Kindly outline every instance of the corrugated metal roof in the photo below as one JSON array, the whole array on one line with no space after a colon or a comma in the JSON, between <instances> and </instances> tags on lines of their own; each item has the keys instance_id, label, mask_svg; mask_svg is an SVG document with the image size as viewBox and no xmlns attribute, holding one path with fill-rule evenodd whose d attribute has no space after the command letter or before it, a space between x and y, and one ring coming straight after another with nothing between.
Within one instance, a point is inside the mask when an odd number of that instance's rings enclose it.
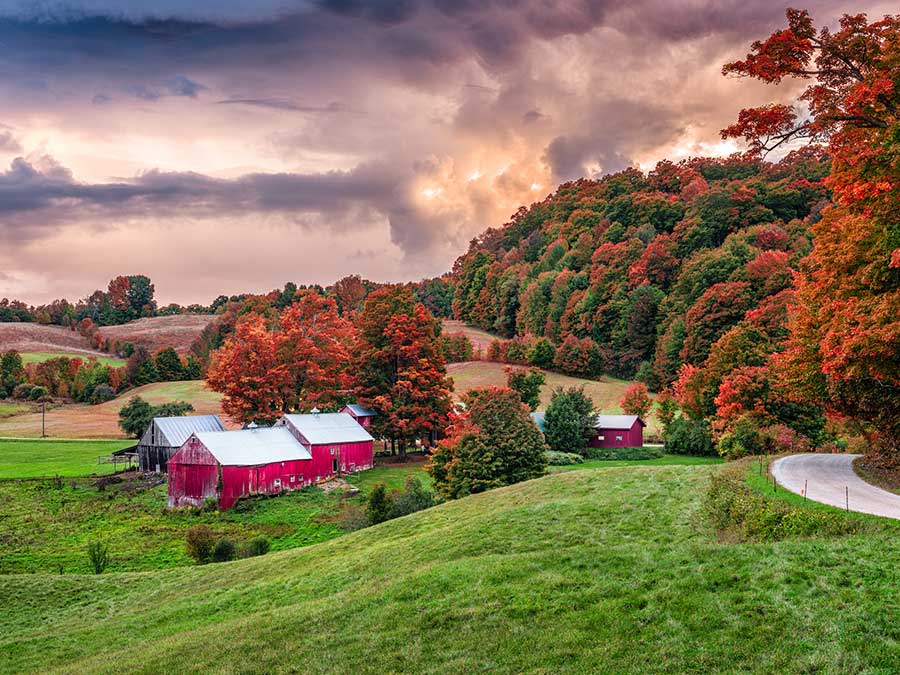
<instances>
[{"instance_id":1,"label":"corrugated metal roof","mask_svg":"<svg viewBox=\"0 0 900 675\"><path fill-rule=\"evenodd\" d=\"M595 428L602 429L630 429L639 418L635 415L598 415Z\"/></svg>"},{"instance_id":2,"label":"corrugated metal roof","mask_svg":"<svg viewBox=\"0 0 900 675\"><path fill-rule=\"evenodd\" d=\"M168 441L170 447L180 447L192 433L203 432L218 432L225 431L225 427L217 415L198 415L196 416L158 417L153 420L160 432Z\"/></svg>"},{"instance_id":3,"label":"corrugated metal roof","mask_svg":"<svg viewBox=\"0 0 900 675\"><path fill-rule=\"evenodd\" d=\"M377 412L371 409L366 407L359 404L347 404L347 408L351 410L354 416L359 417L372 417L377 416Z\"/></svg>"},{"instance_id":4,"label":"corrugated metal roof","mask_svg":"<svg viewBox=\"0 0 900 675\"><path fill-rule=\"evenodd\" d=\"M230 431L200 432L195 435L221 465L252 466L286 461L311 459L311 453L284 427L260 427L259 428Z\"/></svg>"},{"instance_id":5,"label":"corrugated metal roof","mask_svg":"<svg viewBox=\"0 0 900 675\"><path fill-rule=\"evenodd\" d=\"M545 412L531 412L530 415L533 421L542 433L545 431Z\"/></svg>"},{"instance_id":6,"label":"corrugated metal roof","mask_svg":"<svg viewBox=\"0 0 900 675\"><path fill-rule=\"evenodd\" d=\"M315 445L372 441L373 437L347 413L319 413L315 414L290 414L283 416L310 444Z\"/></svg>"}]
</instances>

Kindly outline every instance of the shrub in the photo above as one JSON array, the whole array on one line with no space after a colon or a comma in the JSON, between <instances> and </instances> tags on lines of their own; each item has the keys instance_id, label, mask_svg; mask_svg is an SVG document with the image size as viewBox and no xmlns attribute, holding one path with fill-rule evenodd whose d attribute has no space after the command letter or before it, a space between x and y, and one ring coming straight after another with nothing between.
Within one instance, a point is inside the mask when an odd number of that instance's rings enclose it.
<instances>
[{"instance_id":1,"label":"shrub","mask_svg":"<svg viewBox=\"0 0 900 675\"><path fill-rule=\"evenodd\" d=\"M29 400L36 401L48 396L49 394L48 390L42 386L34 386L31 390L28 395Z\"/></svg>"},{"instance_id":2,"label":"shrub","mask_svg":"<svg viewBox=\"0 0 900 675\"><path fill-rule=\"evenodd\" d=\"M602 448L588 447L585 451L585 457L589 459L604 460L625 460L629 461L653 459L658 458L663 456L663 452L659 448L641 447Z\"/></svg>"},{"instance_id":3,"label":"shrub","mask_svg":"<svg viewBox=\"0 0 900 675\"><path fill-rule=\"evenodd\" d=\"M101 574L108 566L110 562L108 547L101 543L96 541L88 544L87 549L87 554L91 568L95 574Z\"/></svg>"},{"instance_id":4,"label":"shrub","mask_svg":"<svg viewBox=\"0 0 900 675\"><path fill-rule=\"evenodd\" d=\"M367 520L369 525L374 525L385 521L389 519L392 508L392 502L391 498L387 493L384 483L378 483L372 490L367 500L366 507Z\"/></svg>"},{"instance_id":5,"label":"shrub","mask_svg":"<svg viewBox=\"0 0 900 675\"><path fill-rule=\"evenodd\" d=\"M556 351L552 343L546 338L538 338L527 352L527 358L529 363L533 366L541 368L552 368Z\"/></svg>"},{"instance_id":6,"label":"shrub","mask_svg":"<svg viewBox=\"0 0 900 675\"><path fill-rule=\"evenodd\" d=\"M836 512L827 512L792 506L786 503L768 498L752 489L746 482L747 463L740 463L712 475L704 506L707 515L720 532L727 532L740 540L757 541L773 541L796 536L828 535L833 536L858 532L861 527L860 521Z\"/></svg>"},{"instance_id":7,"label":"shrub","mask_svg":"<svg viewBox=\"0 0 900 675\"><path fill-rule=\"evenodd\" d=\"M0 399L4 399L8 397L8 392L2 387L0 387Z\"/></svg>"},{"instance_id":8,"label":"shrub","mask_svg":"<svg viewBox=\"0 0 900 675\"><path fill-rule=\"evenodd\" d=\"M264 555L269 552L271 545L269 539L261 534L247 542L242 549L241 554L243 558L254 557Z\"/></svg>"},{"instance_id":9,"label":"shrub","mask_svg":"<svg viewBox=\"0 0 900 675\"><path fill-rule=\"evenodd\" d=\"M470 339L464 333L442 334L439 339L440 348L445 358L448 363L472 361L474 354L474 348Z\"/></svg>"},{"instance_id":10,"label":"shrub","mask_svg":"<svg viewBox=\"0 0 900 675\"><path fill-rule=\"evenodd\" d=\"M715 446L713 442L709 425L706 421L696 421L681 417L672 420L665 435L665 450L671 454L704 456L716 454Z\"/></svg>"},{"instance_id":11,"label":"shrub","mask_svg":"<svg viewBox=\"0 0 900 675\"><path fill-rule=\"evenodd\" d=\"M226 538L218 540L213 550L212 557L212 562L225 562L233 560L236 555L236 546L234 542Z\"/></svg>"},{"instance_id":12,"label":"shrub","mask_svg":"<svg viewBox=\"0 0 900 675\"><path fill-rule=\"evenodd\" d=\"M215 538L211 529L206 525L200 525L192 526L186 533L186 553L199 564L204 564L212 561L216 543Z\"/></svg>"},{"instance_id":13,"label":"shrub","mask_svg":"<svg viewBox=\"0 0 900 675\"><path fill-rule=\"evenodd\" d=\"M30 383L22 383L15 386L12 391L12 398L19 400L25 400L29 398L31 392L35 387L35 385Z\"/></svg>"},{"instance_id":14,"label":"shrub","mask_svg":"<svg viewBox=\"0 0 900 675\"><path fill-rule=\"evenodd\" d=\"M395 518L410 514L431 507L434 503L434 497L432 493L425 488L421 480L416 476L411 475L406 478L403 490L393 495L393 503L389 518Z\"/></svg>"},{"instance_id":15,"label":"shrub","mask_svg":"<svg viewBox=\"0 0 900 675\"><path fill-rule=\"evenodd\" d=\"M548 464L558 466L571 465L583 463L583 458L581 455L574 453L553 451L551 450L545 453Z\"/></svg>"},{"instance_id":16,"label":"shrub","mask_svg":"<svg viewBox=\"0 0 900 675\"><path fill-rule=\"evenodd\" d=\"M95 388L91 396L91 403L97 404L109 401L115 398L115 392L112 387L107 384L101 384Z\"/></svg>"}]
</instances>

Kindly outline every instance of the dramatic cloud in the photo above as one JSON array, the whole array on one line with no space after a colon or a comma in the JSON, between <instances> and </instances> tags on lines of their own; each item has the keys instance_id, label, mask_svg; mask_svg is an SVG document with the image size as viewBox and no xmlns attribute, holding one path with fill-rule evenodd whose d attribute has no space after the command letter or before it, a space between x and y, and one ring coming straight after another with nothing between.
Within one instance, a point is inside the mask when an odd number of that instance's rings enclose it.
<instances>
[{"instance_id":1,"label":"dramatic cloud","mask_svg":"<svg viewBox=\"0 0 900 675\"><path fill-rule=\"evenodd\" d=\"M267 289L288 280L329 282L349 272L396 280L444 272L473 236L551 191L558 182L700 153L728 154L736 147L720 143L717 132L744 106L766 100L773 92L720 76L721 63L745 52L750 41L783 24L783 8L766 0L638 0L626 4L609 0L263 0L259 2L148 0L65 0L36 3L0 0L0 41L4 77L0 83L0 144L0 236L0 297L14 292L35 300L77 294L115 274L141 270L152 275L168 300L205 301L221 290ZM814 0L809 6L819 22L833 23L842 11L860 11L859 2ZM873 14L889 12L892 3L872 2L865 8ZM793 91L788 83L775 92L787 99Z\"/></svg>"}]
</instances>

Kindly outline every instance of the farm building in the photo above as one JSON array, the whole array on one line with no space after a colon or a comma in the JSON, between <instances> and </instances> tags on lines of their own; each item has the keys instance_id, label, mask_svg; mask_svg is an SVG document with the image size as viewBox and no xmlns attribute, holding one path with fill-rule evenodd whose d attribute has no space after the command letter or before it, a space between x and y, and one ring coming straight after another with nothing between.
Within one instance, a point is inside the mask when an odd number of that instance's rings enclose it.
<instances>
[{"instance_id":1,"label":"farm building","mask_svg":"<svg viewBox=\"0 0 900 675\"><path fill-rule=\"evenodd\" d=\"M200 432L192 434L169 461L169 506L202 505L206 499L217 499L221 509L230 508L240 497L258 494L273 494L296 489L328 479L342 472L353 472L372 467L373 438L347 413L317 414L307 415L286 415L272 427L254 427L228 432Z\"/></svg>"},{"instance_id":2,"label":"farm building","mask_svg":"<svg viewBox=\"0 0 900 675\"><path fill-rule=\"evenodd\" d=\"M377 416L377 412L359 404L348 404L340 411L348 414L352 417L364 428L368 430L370 428L373 418Z\"/></svg>"},{"instance_id":3,"label":"farm building","mask_svg":"<svg viewBox=\"0 0 900 675\"><path fill-rule=\"evenodd\" d=\"M608 448L619 447L643 447L643 429L646 425L637 415L598 415L595 427L597 431L596 435L592 435L588 445L592 447ZM541 431L545 432L545 412L534 412L530 414L532 419Z\"/></svg>"},{"instance_id":4,"label":"farm building","mask_svg":"<svg viewBox=\"0 0 900 675\"><path fill-rule=\"evenodd\" d=\"M341 472L353 472L371 468L373 463L373 437L349 413L320 413L316 411L309 414L287 414L276 422L276 426L286 426L304 446L308 447L313 455L314 473L317 477L324 477Z\"/></svg>"},{"instance_id":5,"label":"farm building","mask_svg":"<svg viewBox=\"0 0 900 675\"><path fill-rule=\"evenodd\" d=\"M167 472L167 463L172 456L194 432L216 432L225 431L225 427L216 415L199 415L197 416L163 417L154 418L138 443L137 450L140 471L163 473Z\"/></svg>"}]
</instances>

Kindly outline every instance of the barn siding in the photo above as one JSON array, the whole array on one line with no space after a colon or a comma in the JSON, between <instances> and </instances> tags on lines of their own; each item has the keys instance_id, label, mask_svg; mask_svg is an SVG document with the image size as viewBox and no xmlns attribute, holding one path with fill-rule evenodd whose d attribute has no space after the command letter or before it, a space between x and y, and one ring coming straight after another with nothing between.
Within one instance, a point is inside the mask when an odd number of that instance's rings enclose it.
<instances>
[{"instance_id":1,"label":"barn siding","mask_svg":"<svg viewBox=\"0 0 900 675\"><path fill-rule=\"evenodd\" d=\"M628 447L643 447L643 426L639 420L636 420L630 429L612 429L606 428L597 430L597 435L591 438L589 445L592 447L605 448ZM616 440L621 435L622 441ZM602 441L600 436L603 436Z\"/></svg>"},{"instance_id":2,"label":"barn siding","mask_svg":"<svg viewBox=\"0 0 900 675\"><path fill-rule=\"evenodd\" d=\"M168 462L169 476L168 482L169 508L184 506L202 506L205 499L217 497L218 464L213 456L195 437L190 437Z\"/></svg>"}]
</instances>

